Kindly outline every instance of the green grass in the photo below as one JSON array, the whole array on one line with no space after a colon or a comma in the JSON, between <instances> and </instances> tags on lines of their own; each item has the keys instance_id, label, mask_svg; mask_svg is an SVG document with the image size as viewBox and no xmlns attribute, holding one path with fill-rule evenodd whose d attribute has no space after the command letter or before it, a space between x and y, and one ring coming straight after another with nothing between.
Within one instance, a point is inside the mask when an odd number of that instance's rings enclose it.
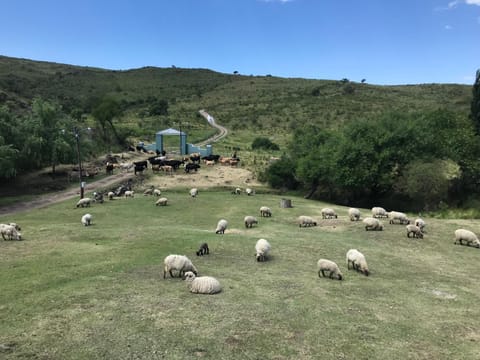
<instances>
[{"instance_id":1,"label":"green grass","mask_svg":"<svg viewBox=\"0 0 480 360\"><path fill-rule=\"evenodd\" d=\"M361 224L348 221L346 208L333 206L341 216L336 220L321 220L320 211L324 203L291 196L293 209L279 208L281 196L259 192L254 197L235 196L226 191L201 191L197 200L190 199L187 190L171 190L162 192L169 200L168 207L155 207L153 197L140 196L94 204L89 210L74 208L75 200L18 215L0 217L0 222L17 221L22 227L24 242L2 241L0 247L0 354L5 359L39 358L44 359L258 359L478 359L480 328L478 249L453 245L453 231L460 226L480 232L480 221L426 218L428 232L423 240L407 239L404 226L387 224L384 232L366 232ZM163 279L163 258L170 253L187 254L203 275L215 276L224 285L223 293L211 296L190 294L181 279ZM355 247L366 255L372 276L367 277L346 269L345 252ZM336 261L345 276L345 281L319 279L315 264L321 256ZM272 244L271 259L264 263L256 263L254 255L255 241L263 236ZM319 219L320 227L299 229L294 220L303 213ZM214 234L216 222L223 217L230 221L224 236ZM244 229L243 216L256 215L260 223L254 229ZM195 257L196 248L204 241L209 243L211 255ZM94 216L94 226L82 227L79 218L88 211ZM272 208L273 218L260 218L257 211L262 204Z\"/></svg>"}]
</instances>

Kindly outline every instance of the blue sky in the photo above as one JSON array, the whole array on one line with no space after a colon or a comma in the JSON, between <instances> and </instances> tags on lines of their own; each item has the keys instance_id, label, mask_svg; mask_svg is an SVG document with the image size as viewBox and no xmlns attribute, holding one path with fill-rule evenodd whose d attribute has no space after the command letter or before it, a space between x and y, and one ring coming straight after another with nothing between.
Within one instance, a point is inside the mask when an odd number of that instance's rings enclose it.
<instances>
[{"instance_id":1,"label":"blue sky","mask_svg":"<svg viewBox=\"0 0 480 360\"><path fill-rule=\"evenodd\" d=\"M0 0L0 55L119 70L149 66L166 67L205 68L224 73L238 72L245 75L266 75L337 80L345 78L381 85L430 83L452 83L473 84L476 70L480 68L480 0L171 0Z\"/></svg>"}]
</instances>

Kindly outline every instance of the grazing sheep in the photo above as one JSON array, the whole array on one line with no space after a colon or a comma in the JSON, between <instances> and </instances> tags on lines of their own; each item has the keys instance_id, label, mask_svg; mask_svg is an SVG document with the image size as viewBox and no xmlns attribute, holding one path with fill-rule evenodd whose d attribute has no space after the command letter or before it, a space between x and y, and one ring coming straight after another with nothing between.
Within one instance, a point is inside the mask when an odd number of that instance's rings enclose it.
<instances>
[{"instance_id":1,"label":"grazing sheep","mask_svg":"<svg viewBox=\"0 0 480 360\"><path fill-rule=\"evenodd\" d=\"M245 227L248 228L252 228L254 224L258 224L258 220L253 216L245 216L244 221Z\"/></svg>"},{"instance_id":2,"label":"grazing sheep","mask_svg":"<svg viewBox=\"0 0 480 360\"><path fill-rule=\"evenodd\" d=\"M157 196L161 196L161 190L157 189L154 189L153 191L153 195L159 197Z\"/></svg>"},{"instance_id":3,"label":"grazing sheep","mask_svg":"<svg viewBox=\"0 0 480 360\"><path fill-rule=\"evenodd\" d=\"M336 213L333 209L329 208L324 208L321 210L322 218L323 219L339 218L338 217Z\"/></svg>"},{"instance_id":4,"label":"grazing sheep","mask_svg":"<svg viewBox=\"0 0 480 360\"><path fill-rule=\"evenodd\" d=\"M480 242L476 234L471 231L464 229L458 229L454 231L455 235L455 239L454 244L460 243L458 244L463 245L464 240L465 241L465 245L480 248Z\"/></svg>"},{"instance_id":5,"label":"grazing sheep","mask_svg":"<svg viewBox=\"0 0 480 360\"><path fill-rule=\"evenodd\" d=\"M82 207L90 207L92 200L92 199L87 197L79 200L76 205L77 208Z\"/></svg>"},{"instance_id":6,"label":"grazing sheep","mask_svg":"<svg viewBox=\"0 0 480 360\"><path fill-rule=\"evenodd\" d=\"M320 273L324 278L325 276L325 272L328 271L329 273L329 278L332 279L335 275L339 281L343 279L343 275L340 270L338 266L335 262L325 259L321 259L317 261L318 271L318 275L320 278Z\"/></svg>"},{"instance_id":7,"label":"grazing sheep","mask_svg":"<svg viewBox=\"0 0 480 360\"><path fill-rule=\"evenodd\" d=\"M374 207L371 209L372 215L372 217L377 218L388 218L388 214L384 208L380 207Z\"/></svg>"},{"instance_id":8,"label":"grazing sheep","mask_svg":"<svg viewBox=\"0 0 480 360\"><path fill-rule=\"evenodd\" d=\"M222 219L218 221L217 226L215 232L217 234L224 234L225 231L228 225L228 224L227 220L223 219Z\"/></svg>"},{"instance_id":9,"label":"grazing sheep","mask_svg":"<svg viewBox=\"0 0 480 360\"><path fill-rule=\"evenodd\" d=\"M10 224L0 224L0 235L1 233L3 239L6 240L16 240L21 241L22 237L21 233L17 230L15 222Z\"/></svg>"},{"instance_id":10,"label":"grazing sheep","mask_svg":"<svg viewBox=\"0 0 480 360\"><path fill-rule=\"evenodd\" d=\"M419 227L422 232L426 232L424 230L426 225L425 221L423 219L419 218L417 218L414 222L415 225Z\"/></svg>"},{"instance_id":11,"label":"grazing sheep","mask_svg":"<svg viewBox=\"0 0 480 360\"><path fill-rule=\"evenodd\" d=\"M255 247L256 251L256 259L258 262L262 262L267 260L267 257L271 249L271 246L269 242L265 239L259 239L256 243Z\"/></svg>"},{"instance_id":12,"label":"grazing sheep","mask_svg":"<svg viewBox=\"0 0 480 360\"><path fill-rule=\"evenodd\" d=\"M17 231L21 231L21 230L20 226L16 223L12 223L14 222L10 223L7 225L13 226Z\"/></svg>"},{"instance_id":13,"label":"grazing sheep","mask_svg":"<svg viewBox=\"0 0 480 360\"><path fill-rule=\"evenodd\" d=\"M109 200L113 200L114 196L115 196L114 192L111 191L107 193L109 194L107 195Z\"/></svg>"},{"instance_id":14,"label":"grazing sheep","mask_svg":"<svg viewBox=\"0 0 480 360\"><path fill-rule=\"evenodd\" d=\"M414 238L419 238L423 239L423 234L420 228L417 226L413 224L410 224L406 226L407 232L407 237L411 237L410 236L411 233Z\"/></svg>"},{"instance_id":15,"label":"grazing sheep","mask_svg":"<svg viewBox=\"0 0 480 360\"><path fill-rule=\"evenodd\" d=\"M194 273L190 271L187 271L184 276L188 288L190 292L200 294L214 294L218 293L222 291L221 285L217 279L213 277L207 276L196 277Z\"/></svg>"},{"instance_id":16,"label":"grazing sheep","mask_svg":"<svg viewBox=\"0 0 480 360\"><path fill-rule=\"evenodd\" d=\"M191 188L189 192L191 197L196 198L196 197L198 194L198 189L196 188Z\"/></svg>"},{"instance_id":17,"label":"grazing sheep","mask_svg":"<svg viewBox=\"0 0 480 360\"><path fill-rule=\"evenodd\" d=\"M392 224L396 224L398 220L398 224L403 224L405 225L410 224L410 220L409 219L405 213L394 211L392 211L388 213L390 219L389 223Z\"/></svg>"},{"instance_id":18,"label":"grazing sheep","mask_svg":"<svg viewBox=\"0 0 480 360\"><path fill-rule=\"evenodd\" d=\"M134 191L132 190L126 190L124 194L125 198L130 197L132 197L133 199L134 195Z\"/></svg>"},{"instance_id":19,"label":"grazing sheep","mask_svg":"<svg viewBox=\"0 0 480 360\"><path fill-rule=\"evenodd\" d=\"M236 189L232 191L232 194L240 195L242 192L241 188L239 188L237 187Z\"/></svg>"},{"instance_id":20,"label":"grazing sheep","mask_svg":"<svg viewBox=\"0 0 480 360\"><path fill-rule=\"evenodd\" d=\"M272 215L271 209L269 207L263 206L261 207L260 208L260 216L263 217L271 217Z\"/></svg>"},{"instance_id":21,"label":"grazing sheep","mask_svg":"<svg viewBox=\"0 0 480 360\"><path fill-rule=\"evenodd\" d=\"M363 222L365 225L365 229L366 231L370 230L375 231L382 231L383 229L383 225L378 219L370 217L368 217L364 219Z\"/></svg>"},{"instance_id":22,"label":"grazing sheep","mask_svg":"<svg viewBox=\"0 0 480 360\"><path fill-rule=\"evenodd\" d=\"M163 198L159 198L155 203L156 206L166 206L168 201L169 200L165 197L161 197Z\"/></svg>"},{"instance_id":23,"label":"grazing sheep","mask_svg":"<svg viewBox=\"0 0 480 360\"><path fill-rule=\"evenodd\" d=\"M350 265L351 263L353 269L357 271L361 272L367 276L369 275L369 272L367 264L365 257L362 253L355 249L351 249L347 251L346 255L347 265L347 269L350 269Z\"/></svg>"},{"instance_id":24,"label":"grazing sheep","mask_svg":"<svg viewBox=\"0 0 480 360\"><path fill-rule=\"evenodd\" d=\"M164 260L164 272L163 277L166 278L167 271L171 277L174 277L173 271L178 271L178 277L182 277L186 271L192 271L196 275L198 274L197 270L191 261L187 256L183 255L168 255Z\"/></svg>"},{"instance_id":25,"label":"grazing sheep","mask_svg":"<svg viewBox=\"0 0 480 360\"><path fill-rule=\"evenodd\" d=\"M92 215L87 213L88 214L83 215L81 219L81 223L85 226L87 226L91 225L92 219Z\"/></svg>"},{"instance_id":26,"label":"grazing sheep","mask_svg":"<svg viewBox=\"0 0 480 360\"><path fill-rule=\"evenodd\" d=\"M204 255L209 254L209 248L207 243L202 243L200 246L199 250L196 253L197 256L201 256Z\"/></svg>"},{"instance_id":27,"label":"grazing sheep","mask_svg":"<svg viewBox=\"0 0 480 360\"><path fill-rule=\"evenodd\" d=\"M153 192L154 188L152 187L148 189L146 189L143 193L143 195L153 195Z\"/></svg>"},{"instance_id":28,"label":"grazing sheep","mask_svg":"<svg viewBox=\"0 0 480 360\"><path fill-rule=\"evenodd\" d=\"M299 227L304 227L317 226L317 222L312 218L309 216L308 216L303 215L299 216L297 221L299 225Z\"/></svg>"},{"instance_id":29,"label":"grazing sheep","mask_svg":"<svg viewBox=\"0 0 480 360\"><path fill-rule=\"evenodd\" d=\"M245 191L248 197L249 196L254 195L254 190L250 188L246 188Z\"/></svg>"},{"instance_id":30,"label":"grazing sheep","mask_svg":"<svg viewBox=\"0 0 480 360\"><path fill-rule=\"evenodd\" d=\"M359 221L361 216L359 209L355 208L351 208L348 210L348 214L351 221Z\"/></svg>"}]
</instances>

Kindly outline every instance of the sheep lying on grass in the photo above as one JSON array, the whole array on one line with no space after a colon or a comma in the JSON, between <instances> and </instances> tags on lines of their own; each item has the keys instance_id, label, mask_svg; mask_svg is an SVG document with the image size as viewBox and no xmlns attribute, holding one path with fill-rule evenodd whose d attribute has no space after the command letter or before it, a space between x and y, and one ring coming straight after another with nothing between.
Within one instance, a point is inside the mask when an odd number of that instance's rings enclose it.
<instances>
[{"instance_id":1,"label":"sheep lying on grass","mask_svg":"<svg viewBox=\"0 0 480 360\"><path fill-rule=\"evenodd\" d=\"M458 244L463 245L465 241L465 245L480 248L480 242L476 234L471 231L464 229L458 229L454 231L455 235L455 239L454 244Z\"/></svg>"},{"instance_id":2,"label":"sheep lying on grass","mask_svg":"<svg viewBox=\"0 0 480 360\"><path fill-rule=\"evenodd\" d=\"M317 222L314 219L309 216L302 215L298 217L297 222L299 225L299 227L304 227L317 226Z\"/></svg>"},{"instance_id":3,"label":"sheep lying on grass","mask_svg":"<svg viewBox=\"0 0 480 360\"><path fill-rule=\"evenodd\" d=\"M227 220L223 219L222 219L218 221L217 226L215 232L217 234L224 234L225 231L228 225L228 224Z\"/></svg>"},{"instance_id":4,"label":"sheep lying on grass","mask_svg":"<svg viewBox=\"0 0 480 360\"><path fill-rule=\"evenodd\" d=\"M204 255L209 254L209 248L207 243L202 243L200 246L199 250L196 253L197 256L201 256Z\"/></svg>"},{"instance_id":5,"label":"sheep lying on grass","mask_svg":"<svg viewBox=\"0 0 480 360\"><path fill-rule=\"evenodd\" d=\"M198 274L197 270L189 258L183 255L168 255L164 260L164 271L163 276L165 280L167 272L169 273L171 277L174 277L173 271L178 271L178 277L182 277L187 271L191 271L196 275Z\"/></svg>"},{"instance_id":6,"label":"sheep lying on grass","mask_svg":"<svg viewBox=\"0 0 480 360\"><path fill-rule=\"evenodd\" d=\"M81 223L85 226L87 226L91 225L92 219L92 215L87 213L88 214L83 215L81 219Z\"/></svg>"},{"instance_id":7,"label":"sheep lying on grass","mask_svg":"<svg viewBox=\"0 0 480 360\"><path fill-rule=\"evenodd\" d=\"M413 224L410 224L406 226L407 232L407 237L410 237L410 234L412 234L412 237L417 238L422 238L423 240L423 234L420 228L417 226Z\"/></svg>"},{"instance_id":8,"label":"sheep lying on grass","mask_svg":"<svg viewBox=\"0 0 480 360\"><path fill-rule=\"evenodd\" d=\"M355 208L351 208L348 210L348 214L351 221L359 221L361 216L359 209Z\"/></svg>"},{"instance_id":9,"label":"sheep lying on grass","mask_svg":"<svg viewBox=\"0 0 480 360\"><path fill-rule=\"evenodd\" d=\"M14 223L9 223L11 224L0 224L0 235L1 233L3 239L6 240L16 240L21 241L22 237L21 233L17 230L18 226Z\"/></svg>"},{"instance_id":10,"label":"sheep lying on grass","mask_svg":"<svg viewBox=\"0 0 480 360\"><path fill-rule=\"evenodd\" d=\"M343 280L343 276L338 266L335 262L325 259L319 259L317 263L318 271L318 275L320 278L320 274L324 277L326 276L324 272L329 272L329 278L333 280L334 276L339 280Z\"/></svg>"},{"instance_id":11,"label":"sheep lying on grass","mask_svg":"<svg viewBox=\"0 0 480 360\"><path fill-rule=\"evenodd\" d=\"M347 269L350 269L350 265L352 265L352 268L357 271L361 272L367 276L369 275L369 272L367 263L365 257L362 253L355 249L351 249L346 253Z\"/></svg>"},{"instance_id":12,"label":"sheep lying on grass","mask_svg":"<svg viewBox=\"0 0 480 360\"><path fill-rule=\"evenodd\" d=\"M256 243L255 247L256 251L256 259L258 262L262 262L267 260L267 257L271 249L271 246L269 242L265 239L259 239Z\"/></svg>"},{"instance_id":13,"label":"sheep lying on grass","mask_svg":"<svg viewBox=\"0 0 480 360\"><path fill-rule=\"evenodd\" d=\"M270 208L266 206L262 206L261 208L260 206L260 216L263 217L270 217L272 216L272 212Z\"/></svg>"},{"instance_id":14,"label":"sheep lying on grass","mask_svg":"<svg viewBox=\"0 0 480 360\"><path fill-rule=\"evenodd\" d=\"M321 210L322 218L323 219L339 218L338 217L336 213L333 209L329 208L324 208Z\"/></svg>"},{"instance_id":15,"label":"sheep lying on grass","mask_svg":"<svg viewBox=\"0 0 480 360\"><path fill-rule=\"evenodd\" d=\"M187 271L184 276L184 278L187 284L187 288L193 293L202 294L214 294L218 293L222 291L222 287L219 281L215 277L205 276L197 277L196 274L190 271Z\"/></svg>"},{"instance_id":16,"label":"sheep lying on grass","mask_svg":"<svg viewBox=\"0 0 480 360\"><path fill-rule=\"evenodd\" d=\"M258 220L253 216L245 216L244 221L245 227L248 228L252 228L254 224L258 224Z\"/></svg>"},{"instance_id":17,"label":"sheep lying on grass","mask_svg":"<svg viewBox=\"0 0 480 360\"><path fill-rule=\"evenodd\" d=\"M156 206L166 206L168 202L168 199L165 197L161 197L163 198L159 198L155 203Z\"/></svg>"},{"instance_id":18,"label":"sheep lying on grass","mask_svg":"<svg viewBox=\"0 0 480 360\"><path fill-rule=\"evenodd\" d=\"M375 231L382 231L383 229L383 224L377 219L372 217L368 217L364 219L363 222L365 225L365 230L368 231L370 230Z\"/></svg>"}]
</instances>

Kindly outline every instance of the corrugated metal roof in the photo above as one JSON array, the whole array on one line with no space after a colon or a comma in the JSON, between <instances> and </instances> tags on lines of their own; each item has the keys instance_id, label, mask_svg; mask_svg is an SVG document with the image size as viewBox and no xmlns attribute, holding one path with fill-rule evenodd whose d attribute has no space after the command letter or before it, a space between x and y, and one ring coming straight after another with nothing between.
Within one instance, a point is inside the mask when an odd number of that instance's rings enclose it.
<instances>
[{"instance_id":1,"label":"corrugated metal roof","mask_svg":"<svg viewBox=\"0 0 480 360\"><path fill-rule=\"evenodd\" d=\"M172 128L168 128L168 129L163 130L156 133L158 135L186 135L186 133L182 131L181 133L179 130L177 130Z\"/></svg>"}]
</instances>

